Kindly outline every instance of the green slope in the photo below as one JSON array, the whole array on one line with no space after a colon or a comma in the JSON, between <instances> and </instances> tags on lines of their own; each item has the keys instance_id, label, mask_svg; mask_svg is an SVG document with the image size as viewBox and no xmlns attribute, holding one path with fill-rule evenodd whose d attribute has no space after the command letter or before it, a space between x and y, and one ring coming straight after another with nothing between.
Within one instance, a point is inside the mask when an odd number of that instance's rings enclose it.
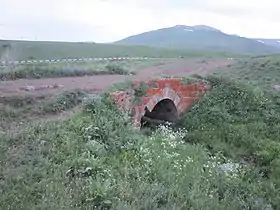
<instances>
[{"instance_id":1,"label":"green slope","mask_svg":"<svg viewBox=\"0 0 280 210\"><path fill-rule=\"evenodd\" d=\"M0 60L7 57L11 60L45 59L75 58L88 57L97 57L130 56L136 56L159 57L169 57L169 58L181 56L234 56L222 53L218 54L207 53L198 51L176 50L156 48L145 46L126 46L110 44L79 43L67 42L47 42L37 41L39 42L31 41L16 41L0 40Z\"/></svg>"},{"instance_id":2,"label":"green slope","mask_svg":"<svg viewBox=\"0 0 280 210\"><path fill-rule=\"evenodd\" d=\"M258 57L247 59L242 59L237 62L236 63L216 72L216 74L225 77L229 77L238 81L241 81L245 83L248 83L254 87L269 90L273 90L275 85L280 85L280 54L271 55L262 57Z\"/></svg>"},{"instance_id":3,"label":"green slope","mask_svg":"<svg viewBox=\"0 0 280 210\"><path fill-rule=\"evenodd\" d=\"M280 39L268 39L258 38L253 39L259 42L263 43L269 46L271 46L280 50Z\"/></svg>"},{"instance_id":4,"label":"green slope","mask_svg":"<svg viewBox=\"0 0 280 210\"><path fill-rule=\"evenodd\" d=\"M226 34L216 29L210 27L204 26L197 26L191 27L190 26L179 26L181 25L147 32L137 35L131 36L122 40L115 42L116 44L139 45L144 45L156 47L178 48L183 49L203 50L212 51L222 51L238 53L259 54L273 53L279 51L279 49L266 45L255 40L245 38L237 36L231 35Z\"/></svg>"}]
</instances>

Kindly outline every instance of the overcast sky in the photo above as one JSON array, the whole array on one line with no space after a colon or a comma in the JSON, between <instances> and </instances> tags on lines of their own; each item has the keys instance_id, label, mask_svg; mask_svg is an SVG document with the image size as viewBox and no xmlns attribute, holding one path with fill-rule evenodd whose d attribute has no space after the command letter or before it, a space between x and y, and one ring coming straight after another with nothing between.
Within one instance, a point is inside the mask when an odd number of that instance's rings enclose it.
<instances>
[{"instance_id":1,"label":"overcast sky","mask_svg":"<svg viewBox=\"0 0 280 210\"><path fill-rule=\"evenodd\" d=\"M150 30L177 25L208 25L219 29L227 33L240 35L245 37L280 38L280 0L0 0L0 39L56 40L65 41L84 41L107 42L114 41L131 35L136 34Z\"/></svg>"}]
</instances>

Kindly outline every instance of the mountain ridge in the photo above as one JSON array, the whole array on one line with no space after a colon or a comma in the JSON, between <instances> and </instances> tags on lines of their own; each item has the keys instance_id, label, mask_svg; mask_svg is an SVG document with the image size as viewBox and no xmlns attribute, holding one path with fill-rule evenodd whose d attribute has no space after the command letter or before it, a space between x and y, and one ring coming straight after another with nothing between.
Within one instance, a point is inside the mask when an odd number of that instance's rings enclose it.
<instances>
[{"instance_id":1,"label":"mountain ridge","mask_svg":"<svg viewBox=\"0 0 280 210\"><path fill-rule=\"evenodd\" d=\"M248 38L237 35L233 35L227 34L218 29L205 25L185 26L187 25L175 25L175 26L158 29L153 30L130 36L120 40L114 42L114 44L133 45L143 45L155 47L161 47L170 48L198 50L215 51L222 51L238 53L251 54L267 54L280 52L280 42L278 47L271 44L267 44L263 41Z\"/></svg>"},{"instance_id":2,"label":"mountain ridge","mask_svg":"<svg viewBox=\"0 0 280 210\"><path fill-rule=\"evenodd\" d=\"M259 38L255 38L253 39L259 42L267 45L270 46L274 47L280 50L280 39L275 39Z\"/></svg>"}]
</instances>

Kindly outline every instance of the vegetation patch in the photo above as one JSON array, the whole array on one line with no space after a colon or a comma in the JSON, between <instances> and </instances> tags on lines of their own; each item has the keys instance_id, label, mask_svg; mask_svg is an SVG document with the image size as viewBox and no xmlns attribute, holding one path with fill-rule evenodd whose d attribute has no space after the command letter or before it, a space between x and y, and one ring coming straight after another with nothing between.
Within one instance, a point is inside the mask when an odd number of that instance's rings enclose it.
<instances>
[{"instance_id":1,"label":"vegetation patch","mask_svg":"<svg viewBox=\"0 0 280 210\"><path fill-rule=\"evenodd\" d=\"M205 79L202 76L195 74L191 75L182 77L181 76L177 76L165 75L161 77L164 78L168 79L172 78L176 78L180 79L182 83L186 85L191 84L201 84L201 81ZM204 82L206 82L205 80Z\"/></svg>"},{"instance_id":2,"label":"vegetation patch","mask_svg":"<svg viewBox=\"0 0 280 210\"><path fill-rule=\"evenodd\" d=\"M119 75L133 74L133 73L125 69L120 65L108 65L101 69L97 69L88 67L63 67L48 65L27 65L23 66L15 67L11 69L10 68L0 71L0 80L7 80L30 79L49 78L56 77L60 77L83 76L87 76L109 74L121 74Z\"/></svg>"},{"instance_id":3,"label":"vegetation patch","mask_svg":"<svg viewBox=\"0 0 280 210\"><path fill-rule=\"evenodd\" d=\"M66 91L60 94L54 96L47 101L43 104L42 109L45 113L56 113L70 109L76 107L77 105L82 103L83 99L86 95L86 93L80 90L73 90L71 91Z\"/></svg>"},{"instance_id":4,"label":"vegetation patch","mask_svg":"<svg viewBox=\"0 0 280 210\"><path fill-rule=\"evenodd\" d=\"M148 87L148 83L147 85L145 82L141 82L133 85L133 89L135 93L134 95L137 97L142 97L146 95Z\"/></svg>"},{"instance_id":5,"label":"vegetation patch","mask_svg":"<svg viewBox=\"0 0 280 210\"><path fill-rule=\"evenodd\" d=\"M111 74L116 74L123 75L136 74L133 72L131 72L127 69L126 69L119 65L115 64L109 64L105 67L107 71L107 72Z\"/></svg>"},{"instance_id":6,"label":"vegetation patch","mask_svg":"<svg viewBox=\"0 0 280 210\"><path fill-rule=\"evenodd\" d=\"M259 87L268 90L273 90L275 85L280 85L280 55L276 56L270 56L247 59L242 59L238 61L232 65L226 68L223 68L216 72L216 75L233 78L237 80L241 81L255 87Z\"/></svg>"},{"instance_id":7,"label":"vegetation patch","mask_svg":"<svg viewBox=\"0 0 280 210\"><path fill-rule=\"evenodd\" d=\"M226 58L231 57L240 57L240 55L224 52L217 52L186 50L175 50L163 48L159 48L144 46L131 46L115 44L80 43L58 42L42 42L38 41L34 42L24 41L16 41L0 40L0 57L7 57L6 60L31 60L35 59L39 60L44 59L54 59L77 58L86 58L90 55L92 57L102 58L107 57L137 57L160 58L175 58L184 57L188 58L215 57L222 57ZM5 56L7 54L10 56Z\"/></svg>"},{"instance_id":8,"label":"vegetation patch","mask_svg":"<svg viewBox=\"0 0 280 210\"><path fill-rule=\"evenodd\" d=\"M280 180L279 176L280 168L280 94L267 90L260 79L254 85L237 79L237 75L230 78L211 76L205 79L213 86L210 91L171 127L166 125L144 135L133 128L131 120L117 110L107 93L100 97L87 95L87 101L83 100L83 110L70 118L53 122L27 126L20 132L0 135L0 209L206 209L260 209L280 209ZM3 104L11 103L11 107L28 106L33 103L27 98L24 102L15 100L4 101ZM67 93L67 100L74 104L84 95L77 93ZM64 109L64 103L60 103L62 96L52 98L58 101L58 110ZM120 89L133 87L131 81L119 85ZM248 73L249 80L254 80L254 73ZM138 91L139 98L143 94L144 88Z\"/></svg>"},{"instance_id":9,"label":"vegetation patch","mask_svg":"<svg viewBox=\"0 0 280 210\"><path fill-rule=\"evenodd\" d=\"M230 159L219 153L209 153L208 149L201 144L193 145L185 142L184 138L189 132L184 129L174 131L168 127L161 126L149 136L136 132L130 121L112 107L106 97L99 100L94 100L87 103L91 106L70 119L29 127L19 134L1 136L0 159L2 164L0 187L0 209L32 208L69 209L161 209L184 208L203 209L207 203L207 209L274 209L273 198L278 195L263 190L266 182L257 172L255 168L249 165L236 164ZM225 166L234 164L234 169L224 170Z\"/></svg>"},{"instance_id":10,"label":"vegetation patch","mask_svg":"<svg viewBox=\"0 0 280 210\"><path fill-rule=\"evenodd\" d=\"M268 185L266 190L276 193L273 198L274 205L278 206L280 197L276 194L280 186L280 179L277 178L280 170L278 163L279 163L280 157L278 152L280 147L279 137L280 119L280 96L270 92L255 88L247 84L240 83L230 79L211 77L206 79L211 82L212 90L208 92L202 100L193 106L193 108L180 119L178 126L182 126L187 129L189 133L184 139L188 142L202 144L209 149L212 153L221 152L225 156L240 161L244 161L257 166ZM269 183L274 185L269 187Z\"/></svg>"},{"instance_id":11,"label":"vegetation patch","mask_svg":"<svg viewBox=\"0 0 280 210\"><path fill-rule=\"evenodd\" d=\"M66 91L58 94L51 97L47 96L37 97L36 98L25 96L2 97L0 100L0 130L4 131L12 125L10 124L20 124L24 125L25 123L33 121L34 119L38 119L43 118L47 116L51 116L73 108L83 103L84 98L88 97L88 94L80 90L73 90L71 91Z\"/></svg>"},{"instance_id":12,"label":"vegetation patch","mask_svg":"<svg viewBox=\"0 0 280 210\"><path fill-rule=\"evenodd\" d=\"M201 84L201 82L202 82L200 78L199 79L195 77L191 77L191 76L189 77L182 77L181 80L182 84L187 85L194 85Z\"/></svg>"}]
</instances>

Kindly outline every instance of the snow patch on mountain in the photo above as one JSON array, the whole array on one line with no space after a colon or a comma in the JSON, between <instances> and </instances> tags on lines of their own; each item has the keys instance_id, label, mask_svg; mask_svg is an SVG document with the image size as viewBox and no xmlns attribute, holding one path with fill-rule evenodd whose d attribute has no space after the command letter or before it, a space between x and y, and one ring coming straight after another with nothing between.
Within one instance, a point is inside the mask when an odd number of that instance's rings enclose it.
<instances>
[{"instance_id":1,"label":"snow patch on mountain","mask_svg":"<svg viewBox=\"0 0 280 210\"><path fill-rule=\"evenodd\" d=\"M256 40L259 42L264 44L265 42L260 40Z\"/></svg>"}]
</instances>

